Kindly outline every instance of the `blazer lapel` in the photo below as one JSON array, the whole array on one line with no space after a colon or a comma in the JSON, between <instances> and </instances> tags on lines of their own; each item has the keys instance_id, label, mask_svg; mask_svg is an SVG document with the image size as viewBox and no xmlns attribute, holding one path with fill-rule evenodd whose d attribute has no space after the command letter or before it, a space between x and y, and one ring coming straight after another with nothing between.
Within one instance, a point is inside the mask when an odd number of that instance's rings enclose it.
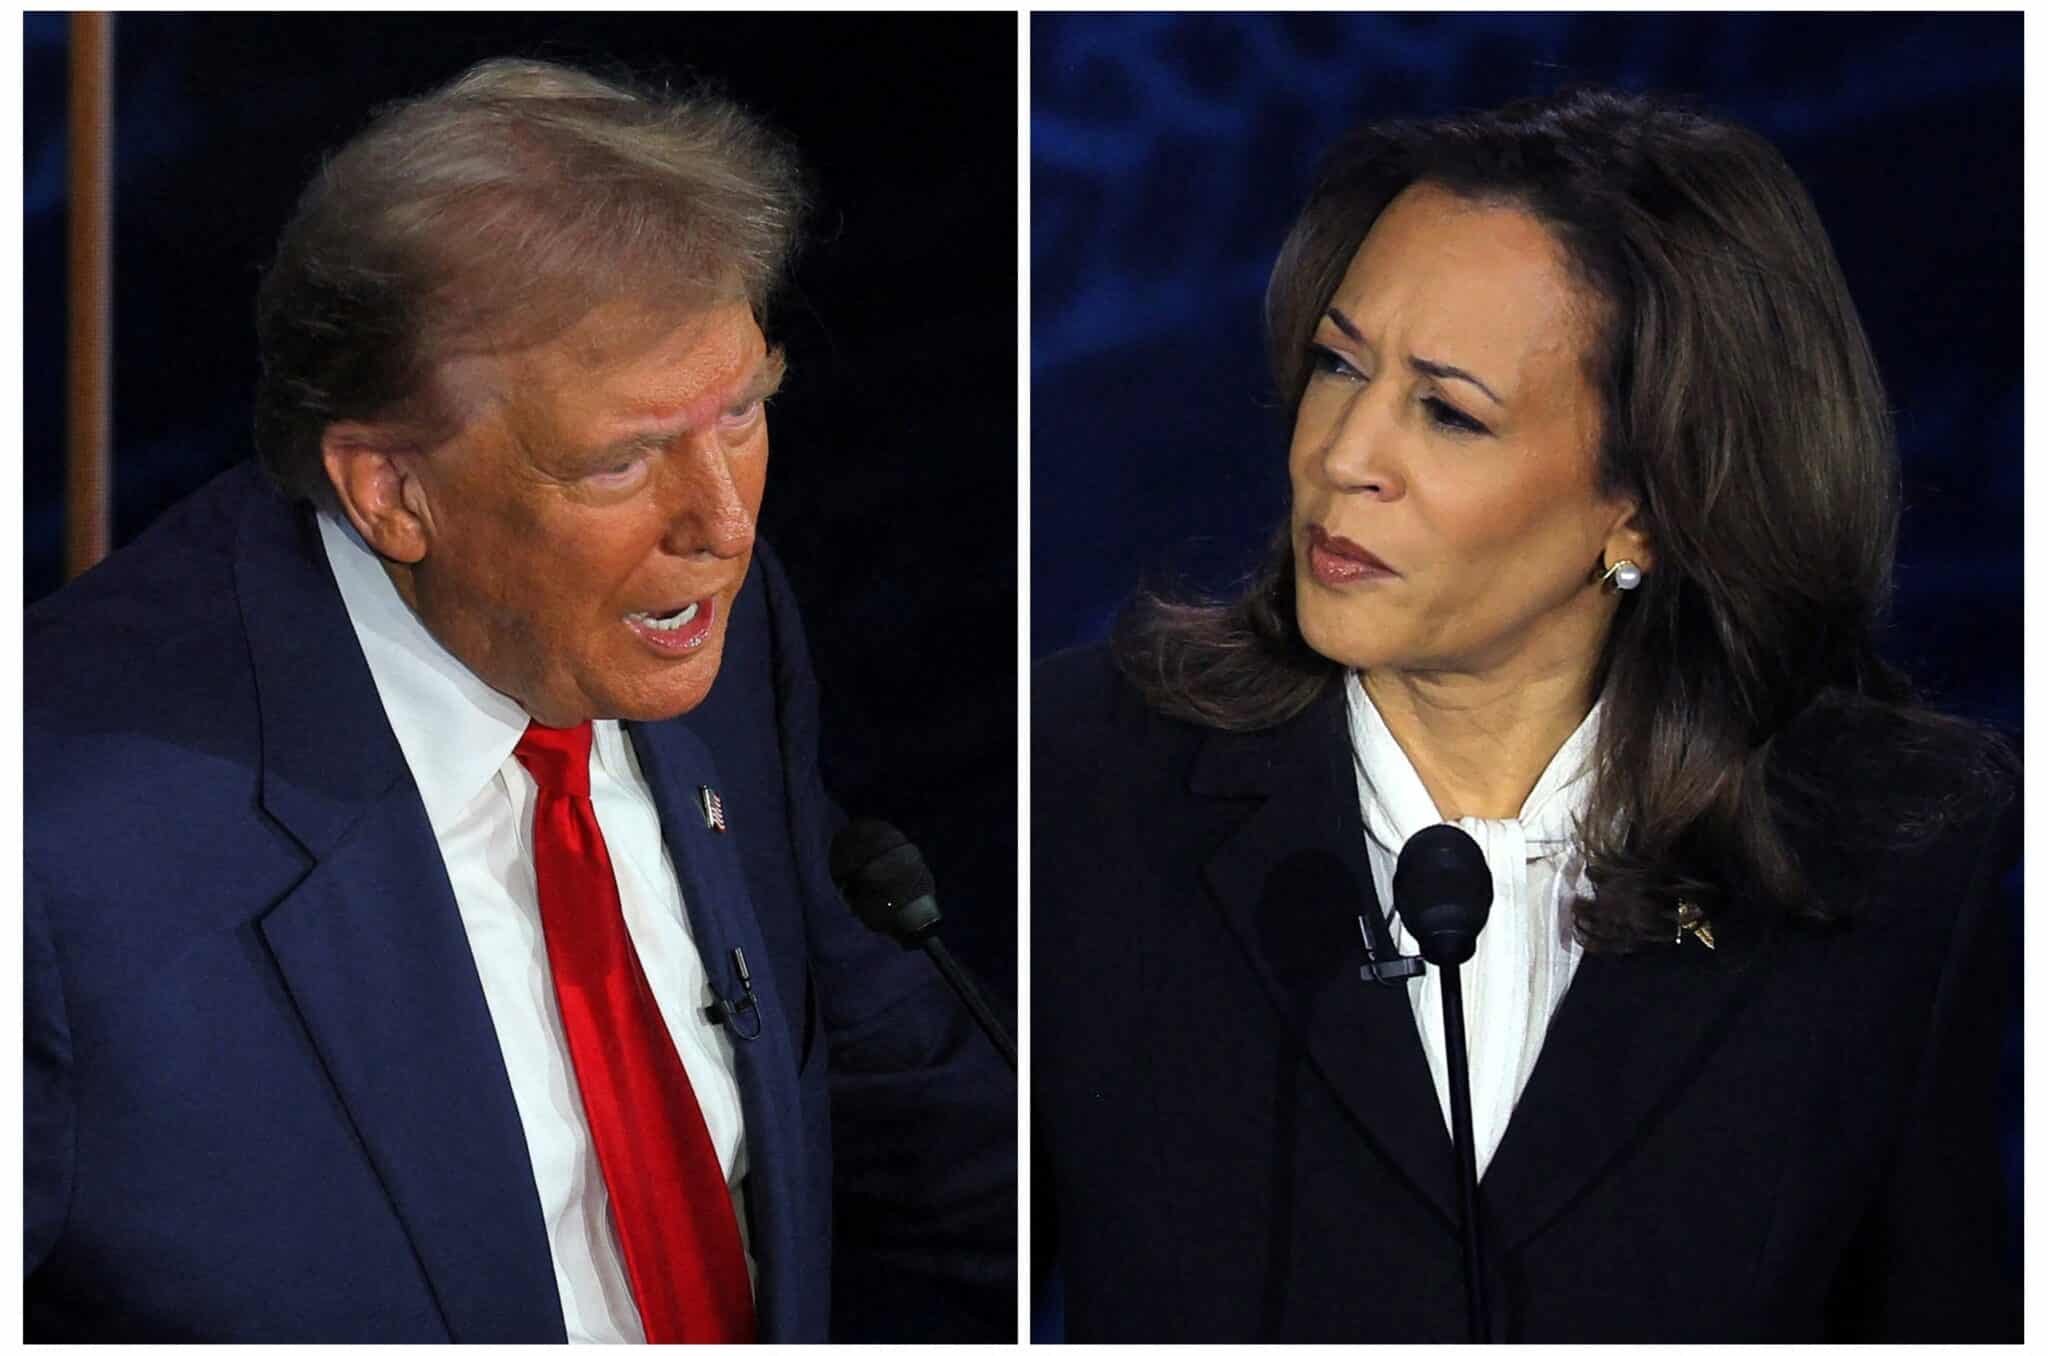
<instances>
[{"instance_id":1,"label":"blazer lapel","mask_svg":"<svg viewBox=\"0 0 2048 1356\"><path fill-rule=\"evenodd\" d=\"M1258 804L1208 861L1205 874L1251 964L1305 1051L1385 1160L1456 1228L1454 1153L1404 987L1383 987L1359 977L1364 956L1355 916L1379 906L1367 857L1340 691L1333 686L1309 711L1278 729L1253 735L1211 734L1196 763L1192 788L1198 796L1257 798ZM1510 1249L1535 1233L1595 1181L1706 1056L1759 983L1761 938L1737 918L1716 924L1716 950L1692 940L1625 955L1587 954L1545 1037L1541 1054L1479 1187L1493 1249Z\"/></svg>"},{"instance_id":2,"label":"blazer lapel","mask_svg":"<svg viewBox=\"0 0 2048 1356\"><path fill-rule=\"evenodd\" d=\"M316 859L312 870L258 924L319 1058L411 1242L455 1341L562 1341L565 1333L530 1161L489 1013L437 845L307 517L259 488L244 516L236 556L236 579L262 715L262 804Z\"/></svg>"},{"instance_id":3,"label":"blazer lapel","mask_svg":"<svg viewBox=\"0 0 2048 1356\"><path fill-rule=\"evenodd\" d=\"M260 923L315 1047L411 1239L455 1341L566 1340L553 1270L524 1136L439 852L409 779L379 799L294 892Z\"/></svg>"},{"instance_id":4,"label":"blazer lapel","mask_svg":"<svg viewBox=\"0 0 2048 1356\"><path fill-rule=\"evenodd\" d=\"M707 822L698 788L720 785L710 750L678 721L626 726L657 803L663 834L676 869L694 937L715 995L733 1005L748 998L732 953L745 953L753 1006L729 1021L746 1134L749 1169L746 1188L751 1247L757 1266L757 1327L760 1341L783 1341L800 1326L799 1294L807 1279L790 1273L791 1260L803 1255L795 1235L802 1223L796 1193L803 1189L797 1167L830 1147L803 1144L796 1038L750 898L734 835L748 831L743 823L717 829Z\"/></svg>"},{"instance_id":5,"label":"blazer lapel","mask_svg":"<svg viewBox=\"0 0 2048 1356\"><path fill-rule=\"evenodd\" d=\"M1454 1229L1456 1214L1452 1149L1404 986L1382 986L1359 975L1365 956L1357 920L1365 910L1379 908L1366 855L1340 691L1334 687L1307 712L1276 730L1254 735L1214 734L1204 743L1191 786L1197 796L1258 798L1260 803L1206 863L1206 876L1254 970L1307 1055L1386 1161Z\"/></svg>"},{"instance_id":6,"label":"blazer lapel","mask_svg":"<svg viewBox=\"0 0 2048 1356\"><path fill-rule=\"evenodd\" d=\"M1590 1186L1644 1131L1725 1034L1743 1004L1762 983L1761 938L1735 918L1716 922L1716 949L1690 938L1626 954L1586 954L1546 1034L1541 1053L1480 1187L1492 1223L1492 1246L1509 1250L1533 1235Z\"/></svg>"}]
</instances>

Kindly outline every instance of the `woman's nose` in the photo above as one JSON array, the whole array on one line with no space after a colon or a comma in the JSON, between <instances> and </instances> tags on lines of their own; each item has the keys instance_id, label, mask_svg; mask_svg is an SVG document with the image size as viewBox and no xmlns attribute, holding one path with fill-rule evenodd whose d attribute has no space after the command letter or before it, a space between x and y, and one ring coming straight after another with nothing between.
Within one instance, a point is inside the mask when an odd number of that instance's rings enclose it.
<instances>
[{"instance_id":1,"label":"woman's nose","mask_svg":"<svg viewBox=\"0 0 2048 1356\"><path fill-rule=\"evenodd\" d=\"M1405 490L1405 479L1400 462L1397 411L1390 402L1393 393L1369 386L1351 394L1325 430L1319 454L1328 483L1339 492L1369 494L1386 499L1398 498Z\"/></svg>"}]
</instances>

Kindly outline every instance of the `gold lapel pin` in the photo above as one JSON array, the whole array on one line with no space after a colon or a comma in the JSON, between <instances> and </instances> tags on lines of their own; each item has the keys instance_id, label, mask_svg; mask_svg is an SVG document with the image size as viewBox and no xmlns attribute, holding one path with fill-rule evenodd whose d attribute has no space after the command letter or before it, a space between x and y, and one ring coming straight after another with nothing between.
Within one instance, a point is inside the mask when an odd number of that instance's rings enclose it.
<instances>
[{"instance_id":1,"label":"gold lapel pin","mask_svg":"<svg viewBox=\"0 0 2048 1356\"><path fill-rule=\"evenodd\" d=\"M1710 950L1714 949L1715 944L1711 926L1698 906L1682 899L1677 906L1677 919L1678 929L1674 936L1674 944L1681 943L1687 933L1691 933Z\"/></svg>"},{"instance_id":2,"label":"gold lapel pin","mask_svg":"<svg viewBox=\"0 0 2048 1356\"><path fill-rule=\"evenodd\" d=\"M722 833L728 829L722 799L714 789L707 785L698 787L700 804L707 828Z\"/></svg>"}]
</instances>

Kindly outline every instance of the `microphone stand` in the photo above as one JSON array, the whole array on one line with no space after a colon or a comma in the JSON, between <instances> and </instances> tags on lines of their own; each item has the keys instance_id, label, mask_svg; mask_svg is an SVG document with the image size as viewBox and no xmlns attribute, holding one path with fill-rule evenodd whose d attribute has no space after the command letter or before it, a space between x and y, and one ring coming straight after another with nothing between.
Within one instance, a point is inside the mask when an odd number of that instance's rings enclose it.
<instances>
[{"instance_id":1,"label":"microphone stand","mask_svg":"<svg viewBox=\"0 0 2048 1356\"><path fill-rule=\"evenodd\" d=\"M1017 1069L1016 1041L971 975L953 957L934 932L941 919L932 875L921 854L896 828L879 820L852 820L835 833L830 852L830 873L855 913L869 927L908 949L921 949L968 1010L1014 1075Z\"/></svg>"},{"instance_id":2,"label":"microphone stand","mask_svg":"<svg viewBox=\"0 0 2048 1356\"><path fill-rule=\"evenodd\" d=\"M1448 1084L1457 1188L1461 1248L1468 1303L1468 1340L1477 1343L1489 1340L1490 1328L1481 1245L1475 1142L1471 1104L1469 1065L1459 966L1472 957L1492 904L1492 875L1477 842L1455 824L1439 823L1414 832L1401 847L1392 883L1398 912L1424 957L1440 969Z\"/></svg>"},{"instance_id":3,"label":"microphone stand","mask_svg":"<svg viewBox=\"0 0 2048 1356\"><path fill-rule=\"evenodd\" d=\"M939 938L928 931L916 938L916 943L928 956L980 1026L1014 1074L1017 1069L1016 1047L1003 1022L973 979L952 957Z\"/></svg>"},{"instance_id":4,"label":"microphone stand","mask_svg":"<svg viewBox=\"0 0 2048 1356\"><path fill-rule=\"evenodd\" d=\"M1440 965L1452 1128L1458 1180L1458 1205L1468 1305L1468 1339L1476 1344L1488 1341L1490 1326L1482 1265L1477 1204L1476 1148L1471 1105L1469 1072L1459 968L1458 964Z\"/></svg>"}]
</instances>

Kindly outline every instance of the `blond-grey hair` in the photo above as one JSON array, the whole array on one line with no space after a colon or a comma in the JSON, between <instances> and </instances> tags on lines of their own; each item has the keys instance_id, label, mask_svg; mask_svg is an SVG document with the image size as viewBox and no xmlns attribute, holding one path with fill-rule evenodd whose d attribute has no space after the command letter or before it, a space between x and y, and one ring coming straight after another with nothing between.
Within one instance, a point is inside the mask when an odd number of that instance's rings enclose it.
<instances>
[{"instance_id":1,"label":"blond-grey hair","mask_svg":"<svg viewBox=\"0 0 2048 1356\"><path fill-rule=\"evenodd\" d=\"M745 299L759 316L789 266L804 199L796 155L781 138L732 103L711 93L654 91L539 60L483 61L441 89L380 109L367 128L332 157L304 191L258 294L260 363L254 433L261 466L287 495L333 507L320 447L328 425L350 419L402 430L421 447L456 433L465 414L437 376L450 360L467 353L543 342L607 301L680 311Z\"/></svg>"}]
</instances>

